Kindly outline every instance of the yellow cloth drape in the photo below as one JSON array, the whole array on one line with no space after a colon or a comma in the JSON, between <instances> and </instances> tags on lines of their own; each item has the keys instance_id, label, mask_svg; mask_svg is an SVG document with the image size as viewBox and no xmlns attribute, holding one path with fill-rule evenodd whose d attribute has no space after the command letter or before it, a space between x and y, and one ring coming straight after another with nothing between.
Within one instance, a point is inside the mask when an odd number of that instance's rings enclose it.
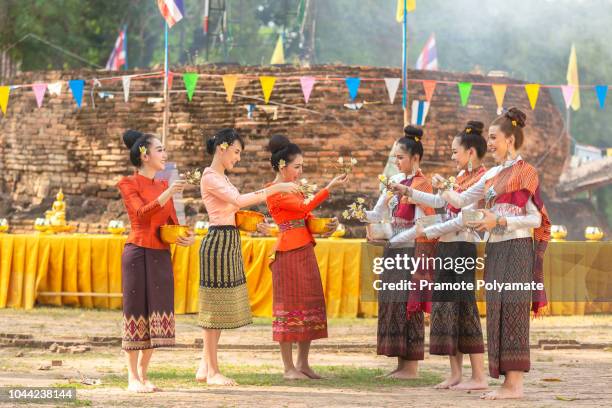
<instances>
[{"instance_id":1,"label":"yellow cloth drape","mask_svg":"<svg viewBox=\"0 0 612 408\"><path fill-rule=\"evenodd\" d=\"M0 307L32 308L37 300L40 304L121 309L121 297L71 296L37 296L37 292L70 292L116 294L121 293L121 256L126 237L107 235L50 235L38 234L24 235L2 234L0 238ZM319 239L315 247L330 317L357 317L359 310L361 246L363 241L350 239ZM242 235L242 250L252 311L255 316L272 316L272 282L268 256L275 242L275 238L253 238ZM190 248L172 246L171 250L174 274L175 296L175 314L196 313L198 309L199 267L199 250L201 238Z\"/></svg>"}]
</instances>

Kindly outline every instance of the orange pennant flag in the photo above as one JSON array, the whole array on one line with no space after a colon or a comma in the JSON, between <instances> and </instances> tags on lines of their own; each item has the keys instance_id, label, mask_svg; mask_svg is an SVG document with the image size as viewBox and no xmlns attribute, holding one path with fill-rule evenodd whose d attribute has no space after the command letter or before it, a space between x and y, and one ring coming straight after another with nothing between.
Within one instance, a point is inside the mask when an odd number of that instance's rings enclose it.
<instances>
[{"instance_id":1,"label":"orange pennant flag","mask_svg":"<svg viewBox=\"0 0 612 408\"><path fill-rule=\"evenodd\" d=\"M237 75L231 75L227 74L222 76L224 86L226 93L226 98L228 103L232 102L233 95L236 85L238 79Z\"/></svg>"},{"instance_id":2,"label":"orange pennant flag","mask_svg":"<svg viewBox=\"0 0 612 408\"><path fill-rule=\"evenodd\" d=\"M430 102L432 98L436 85L436 81L434 80L426 80L422 82L426 97L427 102Z\"/></svg>"},{"instance_id":3,"label":"orange pennant flag","mask_svg":"<svg viewBox=\"0 0 612 408\"><path fill-rule=\"evenodd\" d=\"M497 104L498 110L500 110L503 106L505 95L507 89L507 85L499 84L493 84L492 87L493 93L494 93Z\"/></svg>"},{"instance_id":4,"label":"orange pennant flag","mask_svg":"<svg viewBox=\"0 0 612 408\"><path fill-rule=\"evenodd\" d=\"M261 86L264 94L264 99L266 104L269 102L276 78L275 77L267 76L262 76L258 79L260 79Z\"/></svg>"},{"instance_id":5,"label":"orange pennant flag","mask_svg":"<svg viewBox=\"0 0 612 408\"><path fill-rule=\"evenodd\" d=\"M532 110L534 110L536 105L539 93L540 85L538 84L526 84L525 86L525 90L527 94Z\"/></svg>"}]
</instances>

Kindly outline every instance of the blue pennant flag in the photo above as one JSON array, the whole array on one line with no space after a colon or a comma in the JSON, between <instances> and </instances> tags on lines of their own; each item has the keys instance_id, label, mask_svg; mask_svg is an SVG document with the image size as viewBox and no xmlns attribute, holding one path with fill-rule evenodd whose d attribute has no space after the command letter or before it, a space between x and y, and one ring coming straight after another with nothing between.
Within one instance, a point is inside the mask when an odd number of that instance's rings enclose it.
<instances>
[{"instance_id":1,"label":"blue pennant flag","mask_svg":"<svg viewBox=\"0 0 612 408\"><path fill-rule=\"evenodd\" d=\"M607 96L608 89L608 85L596 85L595 88L601 109L603 109L605 105L605 101Z\"/></svg>"},{"instance_id":2,"label":"blue pennant flag","mask_svg":"<svg viewBox=\"0 0 612 408\"><path fill-rule=\"evenodd\" d=\"M347 77L345 80L347 86L349 91L349 95L352 102L357 97L358 89L360 85L360 78L358 77Z\"/></svg>"},{"instance_id":3,"label":"blue pennant flag","mask_svg":"<svg viewBox=\"0 0 612 408\"><path fill-rule=\"evenodd\" d=\"M79 108L81 107L83 95L85 81L83 80L70 80L69 82L69 86L71 90L73 96Z\"/></svg>"}]
</instances>

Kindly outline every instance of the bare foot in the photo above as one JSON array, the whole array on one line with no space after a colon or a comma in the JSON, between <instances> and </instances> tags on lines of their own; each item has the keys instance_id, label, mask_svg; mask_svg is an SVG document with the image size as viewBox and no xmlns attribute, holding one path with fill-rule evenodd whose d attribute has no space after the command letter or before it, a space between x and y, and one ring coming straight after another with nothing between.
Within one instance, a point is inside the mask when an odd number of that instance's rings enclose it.
<instances>
[{"instance_id":1,"label":"bare foot","mask_svg":"<svg viewBox=\"0 0 612 408\"><path fill-rule=\"evenodd\" d=\"M485 379L481 380L477 380L470 378L469 380L461 382L455 385L449 387L450 389L455 390L483 390L488 388L488 383Z\"/></svg>"},{"instance_id":2,"label":"bare foot","mask_svg":"<svg viewBox=\"0 0 612 408\"><path fill-rule=\"evenodd\" d=\"M132 380L128 382L127 392L138 393L149 393L154 392L151 390L138 380Z\"/></svg>"},{"instance_id":3,"label":"bare foot","mask_svg":"<svg viewBox=\"0 0 612 408\"><path fill-rule=\"evenodd\" d=\"M304 379L308 379L311 377L309 377L305 374L302 372L298 370L294 368L284 372L283 379L294 380Z\"/></svg>"},{"instance_id":4,"label":"bare foot","mask_svg":"<svg viewBox=\"0 0 612 408\"><path fill-rule=\"evenodd\" d=\"M403 370L399 370L389 375L388 374L388 378L401 379L414 379L418 378L418 374L414 372Z\"/></svg>"},{"instance_id":5,"label":"bare foot","mask_svg":"<svg viewBox=\"0 0 612 408\"><path fill-rule=\"evenodd\" d=\"M207 380L207 376L208 372L206 364L201 362L195 375L195 380L198 382L206 382Z\"/></svg>"},{"instance_id":6,"label":"bare foot","mask_svg":"<svg viewBox=\"0 0 612 408\"><path fill-rule=\"evenodd\" d=\"M322 379L322 377L316 373L309 367L296 367L300 372L304 374L308 377L312 379Z\"/></svg>"},{"instance_id":7,"label":"bare foot","mask_svg":"<svg viewBox=\"0 0 612 408\"><path fill-rule=\"evenodd\" d=\"M524 395L522 389L515 389L507 387L502 386L497 390L481 395L481 399L489 400L508 399L521 399Z\"/></svg>"},{"instance_id":8,"label":"bare foot","mask_svg":"<svg viewBox=\"0 0 612 408\"><path fill-rule=\"evenodd\" d=\"M442 382L438 384L433 387L435 389L448 389L453 387L460 383L461 379L461 378L460 374L459 376L452 376L448 378Z\"/></svg>"},{"instance_id":9,"label":"bare foot","mask_svg":"<svg viewBox=\"0 0 612 408\"><path fill-rule=\"evenodd\" d=\"M220 373L219 373L207 378L207 385L211 385L235 386L238 385L236 381L230 378L226 377Z\"/></svg>"},{"instance_id":10,"label":"bare foot","mask_svg":"<svg viewBox=\"0 0 612 408\"><path fill-rule=\"evenodd\" d=\"M151 392L158 392L163 391L152 383L148 380L147 379L144 383L144 386L151 390Z\"/></svg>"}]
</instances>

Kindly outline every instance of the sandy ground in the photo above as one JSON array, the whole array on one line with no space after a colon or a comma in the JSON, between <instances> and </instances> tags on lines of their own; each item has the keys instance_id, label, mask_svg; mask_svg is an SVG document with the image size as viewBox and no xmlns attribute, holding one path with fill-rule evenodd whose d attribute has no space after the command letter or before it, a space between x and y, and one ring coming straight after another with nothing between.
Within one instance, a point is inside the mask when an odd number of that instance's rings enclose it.
<instances>
[{"instance_id":1,"label":"sandy ground","mask_svg":"<svg viewBox=\"0 0 612 408\"><path fill-rule=\"evenodd\" d=\"M532 321L532 371L526 375L526 398L519 401L483 401L478 398L481 392L472 393L434 389L429 385L417 385L409 381L379 386L374 376L363 385L348 386L331 378L318 384L281 381L282 367L276 347L272 341L269 319L257 319L254 325L224 333L221 338L220 360L226 365L236 367L246 364L255 375L260 370L275 379L275 385L243 385L231 388L204 386L184 377L177 385L168 384L160 394L130 395L116 376L125 376L124 360L117 345L91 346L94 336L116 340L120 334L120 312L106 311L88 311L63 308L39 308L31 311L0 310L0 351L0 386L40 386L65 385L84 377L102 379L102 384L95 386L78 385L78 402L70 406L181 407L199 406L238 407L265 406L273 407L410 406L458 407L491 406L509 407L610 406L612 394L612 316L553 317ZM311 363L316 366L391 370L394 360L375 355L376 320L372 319L330 320L330 338L315 342ZM201 334L194 316L179 316L177 320L178 348L157 350L150 370L164 372L195 372L200 353L194 344ZM420 367L424 376L443 378L448 368L447 358L427 355ZM90 351L80 354L59 354L50 352L41 342L54 342L61 345L76 342L91 345ZM46 371L37 370L41 364L50 364L52 360L61 360L63 364ZM10 334L30 335L19 345L11 344ZM464 362L464 377L470 374L468 358ZM501 381L490 379L491 388ZM9 403L0 402L0 406L14 406ZM539 347L541 341L548 346Z\"/></svg>"}]
</instances>

